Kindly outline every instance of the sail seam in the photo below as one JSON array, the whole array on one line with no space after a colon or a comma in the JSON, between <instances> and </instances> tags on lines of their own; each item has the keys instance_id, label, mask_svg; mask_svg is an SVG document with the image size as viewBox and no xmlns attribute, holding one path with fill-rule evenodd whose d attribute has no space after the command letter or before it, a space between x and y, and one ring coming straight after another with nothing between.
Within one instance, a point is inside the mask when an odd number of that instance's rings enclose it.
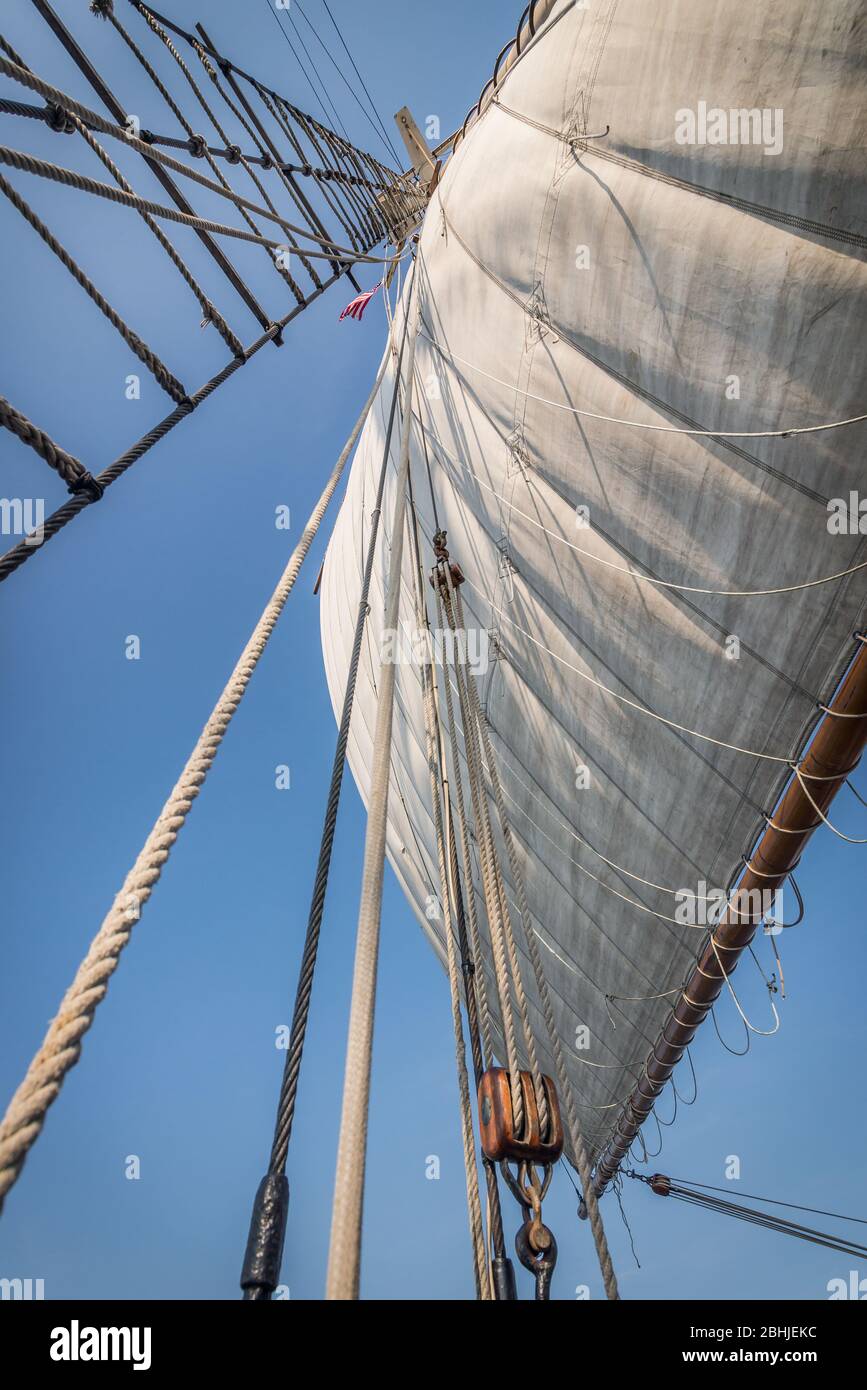
<instances>
[{"instance_id":1,"label":"sail seam","mask_svg":"<svg viewBox=\"0 0 867 1390\"><path fill-rule=\"evenodd\" d=\"M548 320L547 325L557 337L631 392L693 428L702 429L695 421L672 405L665 402L598 357L586 347L578 343L561 327ZM803 495L826 509L829 499L800 481L792 478L719 435L712 435L711 439L746 462ZM441 201L443 213L449 228L465 253L492 282L520 308L525 308L520 297L487 266L472 250L460 235Z\"/></svg>"},{"instance_id":2,"label":"sail seam","mask_svg":"<svg viewBox=\"0 0 867 1390\"><path fill-rule=\"evenodd\" d=\"M592 146L580 138L571 139L563 132L538 121L510 107L496 96L491 103L509 116L559 140L576 151L589 154L628 170L636 172L672 187L720 202L745 213L770 220L862 249L867 249L867 236L841 228L836 228L818 220L806 218L745 199L721 190L715 190L674 175L667 174L640 161Z\"/></svg>"}]
</instances>

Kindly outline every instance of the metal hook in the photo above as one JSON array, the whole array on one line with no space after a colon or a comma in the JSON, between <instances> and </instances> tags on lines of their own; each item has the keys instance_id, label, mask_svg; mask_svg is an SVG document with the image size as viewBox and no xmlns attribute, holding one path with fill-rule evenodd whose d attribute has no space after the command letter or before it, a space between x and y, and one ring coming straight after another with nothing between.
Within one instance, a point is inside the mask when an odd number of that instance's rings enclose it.
<instances>
[{"instance_id":1,"label":"metal hook","mask_svg":"<svg viewBox=\"0 0 867 1390\"><path fill-rule=\"evenodd\" d=\"M557 1261L558 1253L557 1243L553 1234L544 1224L527 1221L519 1230L515 1239L515 1248L520 1263L533 1274L536 1282L535 1301L549 1301L551 1282Z\"/></svg>"}]
</instances>

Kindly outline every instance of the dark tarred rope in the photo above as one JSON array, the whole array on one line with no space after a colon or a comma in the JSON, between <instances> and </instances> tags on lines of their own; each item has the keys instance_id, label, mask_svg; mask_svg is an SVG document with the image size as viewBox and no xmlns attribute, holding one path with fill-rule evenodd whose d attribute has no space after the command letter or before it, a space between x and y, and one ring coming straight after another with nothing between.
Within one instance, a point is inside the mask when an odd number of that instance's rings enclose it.
<instances>
[{"instance_id":1,"label":"dark tarred rope","mask_svg":"<svg viewBox=\"0 0 867 1390\"><path fill-rule=\"evenodd\" d=\"M405 319L374 510L373 510L351 654L335 751L302 959L299 972L290 1038L285 1060L268 1172L259 1187L254 1205L241 1283L246 1301L267 1301L278 1283L288 1201L285 1171L292 1128L330 867L363 637L369 606L368 600L399 392L403 356L407 338L408 314Z\"/></svg>"}]
</instances>

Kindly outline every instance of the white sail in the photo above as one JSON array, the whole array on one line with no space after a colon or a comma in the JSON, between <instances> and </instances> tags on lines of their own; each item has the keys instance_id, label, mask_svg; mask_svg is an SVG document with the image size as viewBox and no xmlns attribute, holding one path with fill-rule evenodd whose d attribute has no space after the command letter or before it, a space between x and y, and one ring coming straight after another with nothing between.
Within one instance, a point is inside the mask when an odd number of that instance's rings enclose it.
<instances>
[{"instance_id":1,"label":"white sail","mask_svg":"<svg viewBox=\"0 0 867 1390\"><path fill-rule=\"evenodd\" d=\"M418 262L423 327L418 349L411 475L427 565L437 521L464 573L467 620L491 635L492 659L481 686L571 1078L591 1150L599 1151L704 934L672 920L686 893L725 889L756 837L797 753L852 652L852 634L864 617L867 570L804 588L867 560L850 494L865 487L864 423L786 437L718 438L686 431L765 432L823 426L864 413L865 191L867 8L858 0L707 3L703 0L563 0L553 10L447 164L423 225ZM388 854L409 901L442 958L442 921L428 915L428 901L439 898L418 668L406 663L398 671ZM322 646L332 702L340 709L394 375L390 374L362 438L323 568ZM348 756L363 797L368 787L397 443L395 439ZM524 970L544 1068L552 1071L529 967ZM411 553L405 549L403 619L414 628Z\"/></svg>"}]
</instances>

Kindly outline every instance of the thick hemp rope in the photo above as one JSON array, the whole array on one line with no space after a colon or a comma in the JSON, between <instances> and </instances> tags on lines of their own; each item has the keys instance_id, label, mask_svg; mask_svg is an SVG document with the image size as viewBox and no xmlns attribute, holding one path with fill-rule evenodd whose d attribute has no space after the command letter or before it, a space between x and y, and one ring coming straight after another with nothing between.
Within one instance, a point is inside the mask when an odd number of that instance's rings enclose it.
<instances>
[{"instance_id":1,"label":"thick hemp rope","mask_svg":"<svg viewBox=\"0 0 867 1390\"><path fill-rule=\"evenodd\" d=\"M483 875L490 875L496 927L492 927L492 945L496 934L501 936L500 949L507 956L516 998L542 1132L547 1128L549 1118L547 1096L542 1079L510 914L488 811L487 794L481 770L482 760L473 711L470 673L464 669L466 652L462 608L458 608L459 592L453 584L450 568L447 562L438 568L445 581L444 605L449 626L455 637L453 666L461 707L471 788L475 786L474 806L480 843L487 848L483 860ZM523 1099L517 1062L514 1066L509 1058L509 1070L516 1130L523 1126ZM515 1106L515 1093L521 1098L520 1106ZM504 997L509 1000L508 981Z\"/></svg>"},{"instance_id":2,"label":"thick hemp rope","mask_svg":"<svg viewBox=\"0 0 867 1390\"><path fill-rule=\"evenodd\" d=\"M8 1108L0 1128L0 1206L16 1180L70 1069L79 1059L84 1034L88 1031L142 908L150 896L203 783L306 558L379 387L379 376L281 577L140 854L126 878L63 999L59 1009Z\"/></svg>"},{"instance_id":3,"label":"thick hemp rope","mask_svg":"<svg viewBox=\"0 0 867 1390\"><path fill-rule=\"evenodd\" d=\"M614 1300L619 1298L616 1277L592 1180L592 1173L575 1105L572 1086L567 1073L546 979L539 954L527 900L522 870L516 854L485 719L480 707L474 677L469 673L467 680L471 708L481 739L516 893L528 952L531 961L554 1060L558 1084L565 1105L571 1138L607 1297ZM456 614L462 630L464 625L461 595L456 590Z\"/></svg>"},{"instance_id":4,"label":"thick hemp rope","mask_svg":"<svg viewBox=\"0 0 867 1390\"><path fill-rule=\"evenodd\" d=\"M489 844L490 825L485 821L483 801L479 786L471 717L468 710L467 696L459 665L455 658L453 668L465 738L465 751L473 812L477 833L482 885L491 943L495 985L500 1011L506 1058L510 1081L510 1092L516 1129L520 1132L524 1123L523 1093L519 1077L520 1068L502 919L502 905L491 862L492 848ZM454 632L454 620L448 593L441 595L449 617L449 627Z\"/></svg>"},{"instance_id":5,"label":"thick hemp rope","mask_svg":"<svg viewBox=\"0 0 867 1390\"><path fill-rule=\"evenodd\" d=\"M393 661L381 661L380 668L360 906L358 924L328 1264L326 1296L329 1300L352 1300L358 1297L360 1271L361 1235L377 971L386 842L396 668ZM416 270L406 311L410 318L407 370L407 397L402 423L400 461L395 490L391 530L391 546L384 630L394 632L398 626L412 415L413 370L418 327L418 274Z\"/></svg>"},{"instance_id":6,"label":"thick hemp rope","mask_svg":"<svg viewBox=\"0 0 867 1390\"><path fill-rule=\"evenodd\" d=\"M382 502L395 419L407 330L405 321L397 363L377 492L371 518L361 589L356 610L355 628L333 761L300 968L298 974L290 1037L285 1059L268 1170L259 1185L253 1205L240 1283L245 1301L268 1301L279 1284L288 1214L289 1186L285 1175L299 1083L333 851L362 644L369 612L369 593L380 523ZM374 390L382 383L392 352L395 325L390 323L388 343Z\"/></svg>"},{"instance_id":7,"label":"thick hemp rope","mask_svg":"<svg viewBox=\"0 0 867 1390\"><path fill-rule=\"evenodd\" d=\"M460 838L461 858L465 885L472 954L476 967L473 978L483 1043L482 1070L493 1062L493 1048L483 961L482 945L478 922L470 843L467 821L453 704L451 683L446 670L444 684L447 719L449 727L453 777ZM438 630L443 631L443 617L441 595L437 589Z\"/></svg>"},{"instance_id":8,"label":"thick hemp rope","mask_svg":"<svg viewBox=\"0 0 867 1390\"><path fill-rule=\"evenodd\" d=\"M185 388L143 341L124 321L110 305L72 257L52 234L48 228L6 179L0 173L0 189L12 204L45 242L97 307L117 331L140 361L146 366L162 389L179 405L188 400Z\"/></svg>"},{"instance_id":9,"label":"thick hemp rope","mask_svg":"<svg viewBox=\"0 0 867 1390\"><path fill-rule=\"evenodd\" d=\"M243 346L212 302L206 295L177 251L147 210L143 206L139 206L140 215L168 256L198 301L204 316L203 325L212 322L234 356L242 357L244 352ZM107 152L77 115L70 113L69 119L112 176L121 189L140 203L135 191L124 177Z\"/></svg>"},{"instance_id":10,"label":"thick hemp rope","mask_svg":"<svg viewBox=\"0 0 867 1390\"><path fill-rule=\"evenodd\" d=\"M171 171L182 175L235 204L242 213L247 209L259 216L276 223L291 233L307 237L339 255L355 256L349 250L327 237L289 222L280 215L245 198L231 187L216 168L220 182L216 182L151 144L149 140L138 137L74 99L68 94L39 78L21 63L0 57L0 75L7 76L40 95L53 107L60 110L65 117L75 112L88 128L121 140L125 145L141 154L146 159L156 161ZM197 142L201 137L191 135L190 142ZM203 147L203 155L209 147ZM184 147L191 147L189 141Z\"/></svg>"},{"instance_id":11,"label":"thick hemp rope","mask_svg":"<svg viewBox=\"0 0 867 1390\"><path fill-rule=\"evenodd\" d=\"M0 397L0 424L14 434L37 453L66 483L70 491L74 492L95 486L95 481L78 459L69 454L58 445L42 430L16 409L4 397Z\"/></svg>"},{"instance_id":12,"label":"thick hemp rope","mask_svg":"<svg viewBox=\"0 0 867 1390\"><path fill-rule=\"evenodd\" d=\"M151 29L162 41L182 73L207 117L227 148L232 148L232 143L205 99L187 66L169 37L152 15L137 4L134 5ZM109 7L108 18L148 74L186 132L191 141L196 141L196 136L186 119L136 43L114 16L112 7ZM236 157L272 210L276 212L261 182L236 146ZM275 267L301 302L304 294L286 269L275 262ZM202 142L198 147L219 180L226 188L230 187ZM303 263L317 288L321 283L309 263L303 259ZM249 217L242 211L245 220L253 229L257 230Z\"/></svg>"},{"instance_id":13,"label":"thick hemp rope","mask_svg":"<svg viewBox=\"0 0 867 1390\"><path fill-rule=\"evenodd\" d=\"M188 227L261 245L270 251L281 250L304 257L327 260L339 269L356 262L390 266L395 256L380 257L352 251L338 260L334 251L305 248L292 244L288 245L254 232L237 228L147 200L123 188L116 188L80 174L74 170L35 158L26 152L0 145L0 162L21 171L72 187L95 196L173 221ZM322 281L316 280L317 287L322 289ZM302 294L298 302L304 302Z\"/></svg>"},{"instance_id":14,"label":"thick hemp rope","mask_svg":"<svg viewBox=\"0 0 867 1390\"><path fill-rule=\"evenodd\" d=\"M440 879L440 891L447 948L447 965L454 1034L469 1223L473 1252L477 1297L484 1300L491 1298L491 1287L482 1221L474 1127L465 1054L458 975L444 840L439 771L441 765L438 722L434 707L433 689L435 677L428 643L426 660L422 667L423 706L432 808ZM414 565L418 629L430 635L426 609L419 587L418 567Z\"/></svg>"}]
</instances>

